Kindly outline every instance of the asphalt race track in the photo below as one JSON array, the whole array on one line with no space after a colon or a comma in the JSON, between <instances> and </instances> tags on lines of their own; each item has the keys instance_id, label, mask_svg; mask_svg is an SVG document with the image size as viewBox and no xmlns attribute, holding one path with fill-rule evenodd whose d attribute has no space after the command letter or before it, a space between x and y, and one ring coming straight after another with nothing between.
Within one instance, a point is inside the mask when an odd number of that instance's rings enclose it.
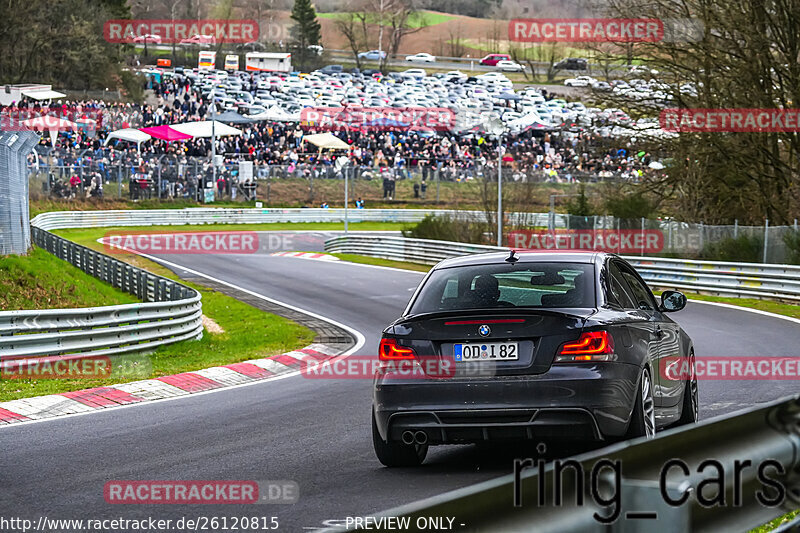
<instances>
[{"instance_id":1,"label":"asphalt race track","mask_svg":"<svg viewBox=\"0 0 800 533\"><path fill-rule=\"evenodd\" d=\"M371 383L367 380L319 380L295 376L286 379L104 412L27 424L11 425L0 430L0 515L37 519L41 514L51 518L171 518L227 515L278 516L281 531L310 531L347 516L362 516L511 472L512 451L473 447L433 447L423 468L387 470L373 456L369 423ZM273 256L275 239L269 249L254 255L206 256L193 255L167 256L163 259L333 319L361 332L367 341L357 354L375 354L381 329L400 314L421 274L343 263ZM105 481L127 479L152 480L295 480L300 486L300 499L296 504L245 506L108 505L102 496ZM692 302L674 317L693 338L698 356L711 355L799 356L800 324L740 310ZM700 383L701 418L723 414L797 392L793 381L708 381ZM319 233L289 235L284 244L294 250L320 250L325 234Z\"/></svg>"}]
</instances>

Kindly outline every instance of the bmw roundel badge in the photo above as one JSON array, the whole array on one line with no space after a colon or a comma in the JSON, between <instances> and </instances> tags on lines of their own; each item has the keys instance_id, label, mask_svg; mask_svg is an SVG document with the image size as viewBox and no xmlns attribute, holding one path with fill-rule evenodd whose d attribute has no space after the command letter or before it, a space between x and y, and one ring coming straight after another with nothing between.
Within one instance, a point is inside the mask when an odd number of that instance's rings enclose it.
<instances>
[{"instance_id":1,"label":"bmw roundel badge","mask_svg":"<svg viewBox=\"0 0 800 533\"><path fill-rule=\"evenodd\" d=\"M485 325L481 325L478 329L479 334L484 337L488 336L491 332L491 330L489 326L484 324Z\"/></svg>"}]
</instances>

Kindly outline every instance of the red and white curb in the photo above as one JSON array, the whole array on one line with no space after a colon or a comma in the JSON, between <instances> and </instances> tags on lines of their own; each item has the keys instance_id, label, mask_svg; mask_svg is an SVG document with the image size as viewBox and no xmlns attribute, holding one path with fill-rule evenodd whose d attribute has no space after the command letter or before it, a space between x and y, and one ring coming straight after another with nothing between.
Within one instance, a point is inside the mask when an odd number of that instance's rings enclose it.
<instances>
[{"instance_id":1,"label":"red and white curb","mask_svg":"<svg viewBox=\"0 0 800 533\"><path fill-rule=\"evenodd\" d=\"M277 252L270 254L273 256L292 257L304 259L310 259L328 261L338 261L339 258L329 254L324 253L310 252L302 252L287 251L283 252Z\"/></svg>"},{"instance_id":2,"label":"red and white curb","mask_svg":"<svg viewBox=\"0 0 800 533\"><path fill-rule=\"evenodd\" d=\"M321 363L338 355L337 350L322 344L313 344L305 348L266 358L257 359L162 377L57 394L0 402L0 426L17 423L88 412L142 402L160 400L260 381L301 370L304 365Z\"/></svg>"}]
</instances>

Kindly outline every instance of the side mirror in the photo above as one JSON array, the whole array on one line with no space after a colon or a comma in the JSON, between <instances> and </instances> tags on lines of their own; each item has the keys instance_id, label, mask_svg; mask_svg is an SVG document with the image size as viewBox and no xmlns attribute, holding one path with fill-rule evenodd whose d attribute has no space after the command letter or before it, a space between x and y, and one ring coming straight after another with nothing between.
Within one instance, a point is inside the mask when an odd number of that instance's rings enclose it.
<instances>
[{"instance_id":1,"label":"side mirror","mask_svg":"<svg viewBox=\"0 0 800 533\"><path fill-rule=\"evenodd\" d=\"M686 296L680 292L676 291L668 290L662 293L661 300L660 311L665 312L673 312L682 310L686 306L687 300Z\"/></svg>"}]
</instances>

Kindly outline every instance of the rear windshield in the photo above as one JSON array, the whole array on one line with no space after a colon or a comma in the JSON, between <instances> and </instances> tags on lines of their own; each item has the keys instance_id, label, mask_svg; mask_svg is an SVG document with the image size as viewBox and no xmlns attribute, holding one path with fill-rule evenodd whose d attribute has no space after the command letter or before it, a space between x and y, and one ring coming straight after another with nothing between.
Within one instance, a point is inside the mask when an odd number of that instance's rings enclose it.
<instances>
[{"instance_id":1,"label":"rear windshield","mask_svg":"<svg viewBox=\"0 0 800 533\"><path fill-rule=\"evenodd\" d=\"M572 263L531 263L511 265L506 263L498 265L482 265L442 269L433 272L421 290L410 310L410 314L417 314L453 310L505 308L590 308L595 307L594 268L592 264Z\"/></svg>"}]
</instances>

